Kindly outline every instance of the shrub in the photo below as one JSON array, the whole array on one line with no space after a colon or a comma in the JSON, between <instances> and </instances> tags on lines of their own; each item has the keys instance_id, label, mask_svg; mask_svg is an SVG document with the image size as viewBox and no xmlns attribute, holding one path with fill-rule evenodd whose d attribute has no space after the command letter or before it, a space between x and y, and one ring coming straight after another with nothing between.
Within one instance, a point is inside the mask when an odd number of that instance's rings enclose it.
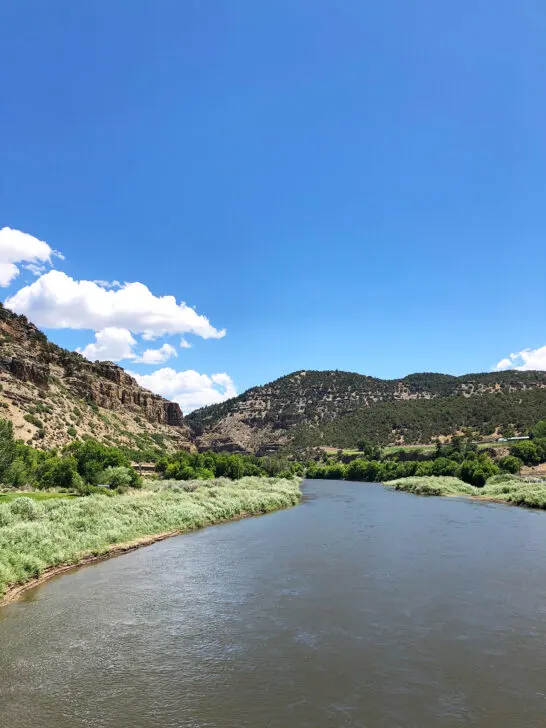
<instances>
[{"instance_id":1,"label":"shrub","mask_svg":"<svg viewBox=\"0 0 546 728\"><path fill-rule=\"evenodd\" d=\"M451 477L442 477L432 476L430 477L424 477L406 478L387 482L386 485L394 487L396 489L420 495L438 496L459 495L474 495L477 491L473 486L465 484L461 480Z\"/></svg>"},{"instance_id":2,"label":"shrub","mask_svg":"<svg viewBox=\"0 0 546 728\"><path fill-rule=\"evenodd\" d=\"M209 480L214 478L214 472L211 470L207 468L198 468L195 472L195 477L200 480Z\"/></svg>"},{"instance_id":3,"label":"shrub","mask_svg":"<svg viewBox=\"0 0 546 728\"><path fill-rule=\"evenodd\" d=\"M546 439L546 420L541 420L532 428L530 434L531 438L536 439Z\"/></svg>"},{"instance_id":4,"label":"shrub","mask_svg":"<svg viewBox=\"0 0 546 728\"><path fill-rule=\"evenodd\" d=\"M41 486L47 488L58 487L68 489L77 488L80 484L80 478L77 469L77 463L74 457L66 457L60 458L50 458L45 465L41 478Z\"/></svg>"},{"instance_id":5,"label":"shrub","mask_svg":"<svg viewBox=\"0 0 546 728\"><path fill-rule=\"evenodd\" d=\"M116 488L125 486L129 486L133 484L133 476L134 470L125 466L109 466L101 473L100 478L101 482L108 485L113 488Z\"/></svg>"},{"instance_id":6,"label":"shrub","mask_svg":"<svg viewBox=\"0 0 546 728\"><path fill-rule=\"evenodd\" d=\"M6 485L18 488L27 484L30 478L26 464L23 459L15 459L8 468L3 479Z\"/></svg>"},{"instance_id":7,"label":"shrub","mask_svg":"<svg viewBox=\"0 0 546 728\"><path fill-rule=\"evenodd\" d=\"M458 463L452 460L448 459L444 457L440 457L433 461L432 462L432 475L439 476L455 476L458 470Z\"/></svg>"},{"instance_id":8,"label":"shrub","mask_svg":"<svg viewBox=\"0 0 546 728\"><path fill-rule=\"evenodd\" d=\"M348 464L346 471L346 476L348 480L373 482L377 477L377 467L378 463L362 459L355 459Z\"/></svg>"},{"instance_id":9,"label":"shrub","mask_svg":"<svg viewBox=\"0 0 546 728\"><path fill-rule=\"evenodd\" d=\"M13 500L10 505L11 512L14 516L18 516L21 520L37 520L40 510L40 509L37 503L33 499L23 496Z\"/></svg>"},{"instance_id":10,"label":"shrub","mask_svg":"<svg viewBox=\"0 0 546 728\"><path fill-rule=\"evenodd\" d=\"M522 461L518 458L512 455L510 455L501 459L499 463L500 468L504 473L508 473L515 474L519 473L522 465Z\"/></svg>"},{"instance_id":11,"label":"shrub","mask_svg":"<svg viewBox=\"0 0 546 728\"><path fill-rule=\"evenodd\" d=\"M461 479L465 482L478 487L483 487L489 478L499 473L499 469L487 455L480 454L476 460L466 460L462 463L459 474Z\"/></svg>"},{"instance_id":12,"label":"shrub","mask_svg":"<svg viewBox=\"0 0 546 728\"><path fill-rule=\"evenodd\" d=\"M9 504L4 504L0 503L0 527L8 526L12 522L14 518Z\"/></svg>"},{"instance_id":13,"label":"shrub","mask_svg":"<svg viewBox=\"0 0 546 728\"><path fill-rule=\"evenodd\" d=\"M33 425L39 429L43 429L44 425L42 421L40 419L29 413L26 413L24 416L25 421L26 421Z\"/></svg>"},{"instance_id":14,"label":"shrub","mask_svg":"<svg viewBox=\"0 0 546 728\"><path fill-rule=\"evenodd\" d=\"M513 444L510 448L510 454L520 460L526 465L535 465L540 463L541 457L539 450L535 441L524 441Z\"/></svg>"},{"instance_id":15,"label":"shrub","mask_svg":"<svg viewBox=\"0 0 546 728\"><path fill-rule=\"evenodd\" d=\"M246 478L234 483L227 480L201 481L184 484L196 492L158 487L157 492L147 492L138 497L133 494L108 497L104 494L81 498L48 500L38 504L27 498L19 498L9 503L9 513L0 505L0 517L6 523L0 530L0 597L11 583L22 583L42 572L49 566L80 561L83 555L105 553L112 544L130 542L142 537L174 530L187 531L242 514L259 514L296 504L300 497L298 483L294 480ZM40 518L38 525L27 521Z\"/></svg>"}]
</instances>

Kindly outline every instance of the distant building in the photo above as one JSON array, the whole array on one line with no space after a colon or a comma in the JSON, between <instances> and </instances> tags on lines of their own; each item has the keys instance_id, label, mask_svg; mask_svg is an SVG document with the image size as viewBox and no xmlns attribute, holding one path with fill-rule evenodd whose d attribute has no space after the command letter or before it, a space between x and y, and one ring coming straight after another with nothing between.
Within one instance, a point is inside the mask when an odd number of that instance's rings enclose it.
<instances>
[{"instance_id":1,"label":"distant building","mask_svg":"<svg viewBox=\"0 0 546 728\"><path fill-rule=\"evenodd\" d=\"M498 437L497 442L508 442L515 441L528 440L531 438L528 436L516 436L518 437L503 438L499 438Z\"/></svg>"},{"instance_id":2,"label":"distant building","mask_svg":"<svg viewBox=\"0 0 546 728\"><path fill-rule=\"evenodd\" d=\"M132 462L131 467L135 470L141 475L155 473L156 469L155 463L142 463Z\"/></svg>"}]
</instances>

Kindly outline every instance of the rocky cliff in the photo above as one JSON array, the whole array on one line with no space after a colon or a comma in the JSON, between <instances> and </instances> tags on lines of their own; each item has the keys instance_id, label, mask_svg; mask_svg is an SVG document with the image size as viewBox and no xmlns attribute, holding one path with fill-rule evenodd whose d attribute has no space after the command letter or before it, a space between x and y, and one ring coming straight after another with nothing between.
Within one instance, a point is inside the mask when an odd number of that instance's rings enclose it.
<instances>
[{"instance_id":1,"label":"rocky cliff","mask_svg":"<svg viewBox=\"0 0 546 728\"><path fill-rule=\"evenodd\" d=\"M75 352L68 351L48 341L47 337L23 316L18 316L1 306L0 316L0 415L8 416L14 423L17 436L45 447L62 445L77 436L93 436L110 443L145 448L160 444L168 448L179 447L193 448L191 434L178 404L169 401L144 389L122 368L111 362L91 362Z\"/></svg>"}]
</instances>

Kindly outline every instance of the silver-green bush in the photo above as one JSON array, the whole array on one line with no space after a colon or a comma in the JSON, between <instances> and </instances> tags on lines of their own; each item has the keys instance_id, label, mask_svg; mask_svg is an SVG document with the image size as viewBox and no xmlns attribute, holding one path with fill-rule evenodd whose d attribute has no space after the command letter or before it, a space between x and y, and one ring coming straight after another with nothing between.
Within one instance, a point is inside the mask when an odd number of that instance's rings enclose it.
<instances>
[{"instance_id":1,"label":"silver-green bush","mask_svg":"<svg viewBox=\"0 0 546 728\"><path fill-rule=\"evenodd\" d=\"M385 485L391 486L397 489L419 495L446 496L475 496L493 499L528 507L546 509L546 480L538 478L529 478L507 474L493 476L488 480L485 486L480 488L466 484L457 478L449 477L412 477L386 482Z\"/></svg>"},{"instance_id":2,"label":"silver-green bush","mask_svg":"<svg viewBox=\"0 0 546 728\"><path fill-rule=\"evenodd\" d=\"M9 504L0 504L0 596L13 584L22 583L41 574L46 568L67 563L76 563L86 555L100 555L116 544L131 542L139 538L172 531L187 531L247 514L255 515L294 505L300 498L299 481L257 477L248 477L237 481L224 479L204 481L186 481L180 489L173 486L112 497L101 495L69 499L59 499L36 502L24 497L16 499Z\"/></svg>"}]
</instances>

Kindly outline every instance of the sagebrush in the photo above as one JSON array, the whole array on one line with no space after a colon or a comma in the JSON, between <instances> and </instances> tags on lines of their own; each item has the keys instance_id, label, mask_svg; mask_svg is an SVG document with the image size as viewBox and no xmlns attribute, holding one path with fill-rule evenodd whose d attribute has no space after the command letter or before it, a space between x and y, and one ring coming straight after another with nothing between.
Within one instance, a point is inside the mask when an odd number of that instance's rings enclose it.
<instances>
[{"instance_id":1,"label":"sagebrush","mask_svg":"<svg viewBox=\"0 0 546 728\"><path fill-rule=\"evenodd\" d=\"M130 542L140 538L170 531L187 531L247 514L255 515L295 505L300 498L299 481L295 479L248 477L235 482L227 479L186 482L180 488L164 487L153 492L143 491L112 497L97 495L72 499L64 498L42 501L36 501L24 496L0 505L0 596L12 585L40 576L47 567L76 563L85 556L104 554L112 545Z\"/></svg>"}]
</instances>

